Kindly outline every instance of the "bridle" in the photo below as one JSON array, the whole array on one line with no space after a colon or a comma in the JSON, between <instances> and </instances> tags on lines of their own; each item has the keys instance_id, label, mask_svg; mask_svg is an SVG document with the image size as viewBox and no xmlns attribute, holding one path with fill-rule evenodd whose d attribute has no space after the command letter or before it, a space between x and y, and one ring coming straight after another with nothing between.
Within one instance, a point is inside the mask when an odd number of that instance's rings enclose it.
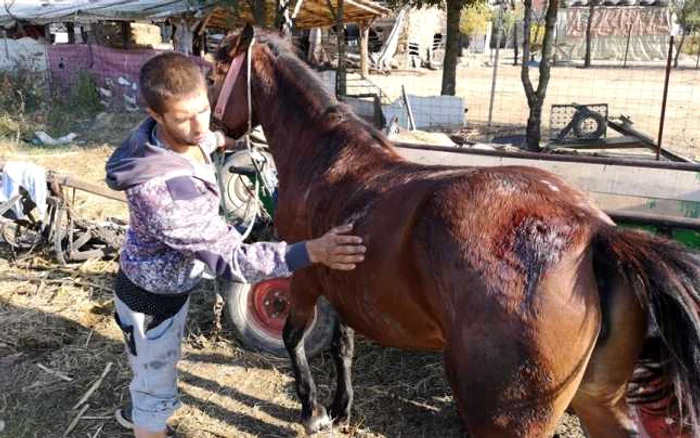
<instances>
[{"instance_id":1,"label":"bridle","mask_svg":"<svg viewBox=\"0 0 700 438\"><path fill-rule=\"evenodd\" d=\"M217 98L213 114L215 121L222 125L225 111L230 99L235 84L241 72L244 63L246 64L247 78L247 95L248 123L247 130L243 136L251 161L257 173L254 183L253 202L260 205L262 204L259 198L260 181L263 177L262 169L260 169L254 155L255 152L251 143L250 136L253 129L252 122L251 68L252 62L252 49L255 39L252 37L246 50L235 57L232 61L230 65L221 89ZM224 198L225 192L222 180L220 176L219 181L220 199L223 212L226 212L226 204ZM242 235L242 240L246 239L252 230L257 218L257 210L250 222L249 226ZM221 171L223 167L224 154L222 154L218 165L218 174L221 175ZM267 183L266 188L270 190Z\"/></svg>"}]
</instances>

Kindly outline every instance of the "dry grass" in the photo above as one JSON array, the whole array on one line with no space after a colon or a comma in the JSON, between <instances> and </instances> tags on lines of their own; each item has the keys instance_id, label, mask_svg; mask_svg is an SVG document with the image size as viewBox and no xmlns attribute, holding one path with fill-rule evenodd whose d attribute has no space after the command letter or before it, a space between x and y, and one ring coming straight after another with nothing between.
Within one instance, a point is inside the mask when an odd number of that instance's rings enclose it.
<instances>
[{"instance_id":1,"label":"dry grass","mask_svg":"<svg viewBox=\"0 0 700 438\"><path fill-rule=\"evenodd\" d=\"M139 121L144 116L141 114L103 114L94 121L81 123L83 130L79 131L78 144L62 146L39 146L8 141L0 141L0 161L19 160L32 162L43 167L87 182L104 186L105 163L114 148ZM75 191L74 206L77 213L83 217L96 220L114 217L127 220L127 211L124 204L82 191ZM72 189L65 192L72 198Z\"/></svg>"},{"instance_id":2,"label":"dry grass","mask_svg":"<svg viewBox=\"0 0 700 438\"><path fill-rule=\"evenodd\" d=\"M77 268L62 268L40 257L26 259L19 265L10 265L7 249L0 244L0 412L0 421L5 423L4 438L61 437L74 419L83 411L68 437L129 437L112 418L114 410L128 400L129 369L125 360L121 335L113 319L113 303L110 289L117 266L114 262L88 262ZM192 296L191 310L180 369L180 387L183 405L171 421L182 437L191 438L238 437L286 437L303 436L303 430L298 423L299 410L289 362L243 350L228 324L219 338L212 335L212 308L214 296L210 283L206 282ZM344 431L336 430L319 433L317 437L462 437L455 407L443 374L440 356L383 348L360 339L356 351L355 374L356 397L352 427ZM97 142L62 148L40 148L10 144L0 145L0 159L26 159L95 183L102 181L104 161L128 127L113 129L111 145ZM329 355L323 355L311 361L322 400L329 402L334 384L334 373ZM84 215L97 219L115 213L123 205L96 197L80 197L79 206ZM561 430L563 437L581 437L574 418L567 418ZM108 363L114 364L91 396L80 407L75 405L103 374Z\"/></svg>"},{"instance_id":3,"label":"dry grass","mask_svg":"<svg viewBox=\"0 0 700 438\"><path fill-rule=\"evenodd\" d=\"M129 370L123 355L121 336L112 318L113 304L110 293L102 289L109 286L116 268L114 264L65 272L55 266L34 264L35 268L14 268L3 262L2 275L42 276L46 279L64 279L62 283L44 284L40 281L0 281L0 366L4 371L0 376L0 418L6 422L7 437L60 437L79 410L72 408L100 376L109 362L114 364L104 381L86 402L89 406L69 437L91 436L101 427L101 437L128 437L112 419L113 410L128 399ZM288 361L264 356L241 349L233 333L227 330L218 341L211 336L211 306L214 298L208 283L194 294L183 358L180 364L180 390L184 404L171 421L183 437L292 437L305 435L297 422L299 410ZM382 348L361 339L356 352L355 377L356 400L352 428L344 431L336 430L319 433L317 437L458 437L462 435L455 408L443 375L440 356ZM330 357L323 355L311 361L321 398L330 402L335 379ZM575 419L568 417L561 429L562 437L579 437ZM76 285L75 280L88 282L100 288Z\"/></svg>"}]
</instances>

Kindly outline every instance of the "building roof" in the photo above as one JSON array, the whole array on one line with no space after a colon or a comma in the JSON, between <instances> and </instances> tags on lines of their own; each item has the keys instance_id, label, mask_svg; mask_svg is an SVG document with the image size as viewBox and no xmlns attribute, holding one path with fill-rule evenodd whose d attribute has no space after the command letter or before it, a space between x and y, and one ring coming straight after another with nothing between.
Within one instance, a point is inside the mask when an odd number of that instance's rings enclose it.
<instances>
[{"instance_id":1,"label":"building roof","mask_svg":"<svg viewBox=\"0 0 700 438\"><path fill-rule=\"evenodd\" d=\"M6 0L7 8L0 8L0 26L5 27L11 26L17 19L37 24L44 24L67 21L80 22L91 22L102 20L155 21L189 12L194 13L203 18L211 14L207 22L208 26L228 29L234 25L253 21L247 2L240 2L243 6L238 14L229 8L217 7L213 0L19 0ZM336 24L329 3L335 8L338 0L293 0L292 11L300 1L296 23L297 28L326 27ZM379 16L390 14L390 10L370 0L344 0L344 22L361 22L370 21ZM274 12L277 2L273 0L266 0L270 6L266 9L270 11L267 24L271 25L274 21Z\"/></svg>"}]
</instances>

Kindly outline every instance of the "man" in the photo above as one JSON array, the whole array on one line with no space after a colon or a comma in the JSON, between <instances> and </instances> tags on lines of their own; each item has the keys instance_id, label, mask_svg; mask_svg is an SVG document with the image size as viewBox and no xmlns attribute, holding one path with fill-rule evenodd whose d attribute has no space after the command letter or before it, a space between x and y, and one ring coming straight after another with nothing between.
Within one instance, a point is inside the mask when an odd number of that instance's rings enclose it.
<instances>
[{"instance_id":1,"label":"man","mask_svg":"<svg viewBox=\"0 0 700 438\"><path fill-rule=\"evenodd\" d=\"M335 228L319 239L292 244L280 242L243 243L240 234L226 224L218 214L219 198L214 170L209 155L215 148L227 145L228 141L223 135L209 131L210 109L204 77L196 64L182 54L169 53L156 56L143 65L140 74L140 85L149 116L110 157L106 167L108 184L112 189L125 191L129 206L130 224L120 258L120 268L115 285L115 318L124 334L127 354L134 377L130 385L131 405L117 411L117 419L123 426L133 427L136 438L160 438L172 436L165 423L179 405L177 394L177 366L188 307L188 294L206 274L243 282L256 282L267 278L288 276L295 271L317 262L339 270L351 270L364 259L365 248L358 237L347 235L352 226Z\"/></svg>"}]
</instances>

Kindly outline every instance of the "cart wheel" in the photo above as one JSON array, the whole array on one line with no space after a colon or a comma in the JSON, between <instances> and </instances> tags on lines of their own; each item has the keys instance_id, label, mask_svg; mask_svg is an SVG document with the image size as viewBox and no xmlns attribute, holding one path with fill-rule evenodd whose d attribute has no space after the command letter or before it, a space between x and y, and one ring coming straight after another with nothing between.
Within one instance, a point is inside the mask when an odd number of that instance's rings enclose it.
<instances>
[{"instance_id":1,"label":"cart wheel","mask_svg":"<svg viewBox=\"0 0 700 438\"><path fill-rule=\"evenodd\" d=\"M65 266L70 263L81 262L91 259L100 259L105 257L109 253L108 248L93 248L83 251L82 248L94 239L93 230L85 226L81 226L73 220L68 213L67 209L63 204L59 204L56 210L54 221L54 232L53 237L54 249L54 253L59 264Z\"/></svg>"},{"instance_id":2,"label":"cart wheel","mask_svg":"<svg viewBox=\"0 0 700 438\"><path fill-rule=\"evenodd\" d=\"M225 299L228 316L240 335L242 342L249 348L282 357L288 357L288 353L283 343L282 334L289 310L290 300L290 279L273 279L253 284L238 283L219 280L218 289ZM315 356L327 348L331 342L336 315L329 303L322 296L318 301L313 319L305 333L305 345L307 357Z\"/></svg>"}]
</instances>

